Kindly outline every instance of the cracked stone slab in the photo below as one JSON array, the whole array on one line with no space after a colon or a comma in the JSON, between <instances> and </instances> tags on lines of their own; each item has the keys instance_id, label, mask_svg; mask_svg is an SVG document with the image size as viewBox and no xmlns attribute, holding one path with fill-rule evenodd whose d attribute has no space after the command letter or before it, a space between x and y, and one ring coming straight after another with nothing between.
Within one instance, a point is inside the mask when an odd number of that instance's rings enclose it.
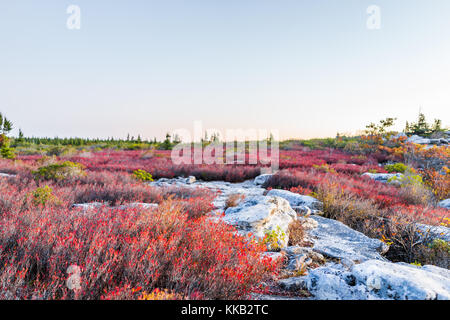
<instances>
[{"instance_id":1,"label":"cracked stone slab","mask_svg":"<svg viewBox=\"0 0 450 320\"><path fill-rule=\"evenodd\" d=\"M386 260L381 254L388 250L388 246L380 240L370 238L359 232L352 229L338 221L318 216L311 216L318 224L317 228L313 229L308 232L309 236L313 238L314 245L313 250L329 257L338 259L349 260L353 262L359 262L372 259L381 260Z\"/></svg>"}]
</instances>

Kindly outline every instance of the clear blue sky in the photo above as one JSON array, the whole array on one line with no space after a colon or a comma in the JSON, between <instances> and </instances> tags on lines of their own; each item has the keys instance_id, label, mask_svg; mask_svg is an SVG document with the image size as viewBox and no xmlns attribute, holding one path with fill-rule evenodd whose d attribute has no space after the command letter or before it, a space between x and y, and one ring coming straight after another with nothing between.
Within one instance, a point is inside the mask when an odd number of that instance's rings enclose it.
<instances>
[{"instance_id":1,"label":"clear blue sky","mask_svg":"<svg viewBox=\"0 0 450 320\"><path fill-rule=\"evenodd\" d=\"M282 138L296 137L300 138L334 136L336 132L351 133L363 128L369 122L392 116L398 118L398 129L403 128L405 120L415 120L420 107L431 120L437 117L450 125L450 1L446 0L307 0L195 0L121 1L85 0L57 1L16 0L0 2L0 110L28 135L45 136L125 137L127 133L150 138L164 136L165 132L181 128L191 129L194 120L202 120L205 128L278 129ZM381 30L370 30L366 28L367 7L373 3L381 8ZM81 8L81 30L66 29L67 7L73 3Z\"/></svg>"}]
</instances>

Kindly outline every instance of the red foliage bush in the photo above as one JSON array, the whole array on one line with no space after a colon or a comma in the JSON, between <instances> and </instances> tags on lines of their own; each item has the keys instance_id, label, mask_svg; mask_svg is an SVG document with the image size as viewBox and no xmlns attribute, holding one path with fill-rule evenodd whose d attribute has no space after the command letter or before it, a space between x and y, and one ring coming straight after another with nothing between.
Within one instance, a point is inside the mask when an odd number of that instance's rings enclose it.
<instances>
[{"instance_id":1,"label":"red foliage bush","mask_svg":"<svg viewBox=\"0 0 450 320\"><path fill-rule=\"evenodd\" d=\"M178 296L193 299L244 299L264 281L272 277L278 265L262 255L265 251L265 246L238 235L233 227L212 219L206 214L214 209L211 202L215 195L210 191L198 188L159 188L146 185L130 178L128 172L89 171L86 176L66 179L57 183L49 182L53 197L59 201L34 205L30 198L37 186L30 174L30 170L36 167L34 158L27 163L15 163L14 169L17 176L12 178L0 178L0 270L0 299L128 299L139 298L143 292L152 292L156 289L166 289ZM144 209L140 207L121 209L105 206L85 211L71 208L71 204L98 201L114 205L132 202L160 203L158 209ZM73 276L67 272L70 265L80 269L80 289L71 290L66 283Z\"/></svg>"},{"instance_id":2,"label":"red foliage bush","mask_svg":"<svg viewBox=\"0 0 450 320\"><path fill-rule=\"evenodd\" d=\"M270 278L277 264L262 256L264 246L237 235L232 227L220 222L216 222L202 215L196 220L190 211L197 212L198 208L188 200L169 200L161 203L158 209L151 210L137 209L118 210L105 207L86 213L80 211L50 207L28 208L22 211L20 204L2 211L0 221L0 299L66 299L137 298L140 293L137 287L149 293L158 288L164 288L190 298L217 299L235 299L244 298L264 280ZM72 290L65 284L71 275L66 272L71 265L80 269L80 289ZM7 194L10 201L20 202L21 195L16 194Z\"/></svg>"}]
</instances>

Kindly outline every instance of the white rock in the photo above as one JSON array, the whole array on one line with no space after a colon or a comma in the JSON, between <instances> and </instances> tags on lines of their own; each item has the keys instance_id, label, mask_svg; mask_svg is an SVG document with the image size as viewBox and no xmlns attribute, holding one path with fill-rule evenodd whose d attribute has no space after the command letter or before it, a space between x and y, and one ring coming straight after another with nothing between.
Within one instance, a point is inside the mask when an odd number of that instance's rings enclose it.
<instances>
[{"instance_id":1,"label":"white rock","mask_svg":"<svg viewBox=\"0 0 450 320\"><path fill-rule=\"evenodd\" d=\"M293 292L301 290L306 290L307 288L307 278L303 276L299 277L292 277L284 279L278 281L278 283L282 289Z\"/></svg>"},{"instance_id":2,"label":"white rock","mask_svg":"<svg viewBox=\"0 0 450 320\"><path fill-rule=\"evenodd\" d=\"M363 173L362 176L364 176L368 177L373 180L385 183L389 181L389 179L394 178L400 179L404 176L403 175L402 173Z\"/></svg>"},{"instance_id":3,"label":"white rock","mask_svg":"<svg viewBox=\"0 0 450 320\"><path fill-rule=\"evenodd\" d=\"M284 287L292 290L305 289L314 295L314 299L325 300L373 300L377 299L386 300L430 300L439 299L446 300L450 299L450 274L448 270L432 266L417 267L403 263L394 263L377 260L370 260L363 263L354 265L350 269L338 264L329 264L310 271L307 276L292 279L283 283Z\"/></svg>"},{"instance_id":4,"label":"white rock","mask_svg":"<svg viewBox=\"0 0 450 320\"><path fill-rule=\"evenodd\" d=\"M312 214L313 213L311 209L309 207L305 206L291 206L293 210L297 212L300 216L301 215L307 216Z\"/></svg>"},{"instance_id":5,"label":"white rock","mask_svg":"<svg viewBox=\"0 0 450 320\"><path fill-rule=\"evenodd\" d=\"M386 262L371 260L353 267L352 272L357 282L367 286L370 295L383 299L408 300L419 300L450 299L450 277L446 273L444 268L442 271L435 272L440 268L436 267L430 268L422 268L406 264L400 263L395 264Z\"/></svg>"},{"instance_id":6,"label":"white rock","mask_svg":"<svg viewBox=\"0 0 450 320\"><path fill-rule=\"evenodd\" d=\"M90 203L73 204L72 207L72 208L81 209L84 211L91 210L99 208L103 206L107 206L109 204L105 203L98 202L94 202Z\"/></svg>"},{"instance_id":7,"label":"white rock","mask_svg":"<svg viewBox=\"0 0 450 320\"><path fill-rule=\"evenodd\" d=\"M259 186L262 185L268 181L273 175L271 174L264 174L257 176L254 180L254 184Z\"/></svg>"},{"instance_id":8,"label":"white rock","mask_svg":"<svg viewBox=\"0 0 450 320\"><path fill-rule=\"evenodd\" d=\"M275 189L271 189L267 194L267 196L275 196L283 198L287 200L292 207L302 206L306 206L312 209L322 210L322 203L316 199L310 196L304 195L302 195L285 190Z\"/></svg>"},{"instance_id":9,"label":"white rock","mask_svg":"<svg viewBox=\"0 0 450 320\"><path fill-rule=\"evenodd\" d=\"M251 296L251 300L266 300L264 301L271 300L296 300L294 301L301 300L308 300L307 298L297 297L284 296L272 295L259 294L255 293L251 293L250 296Z\"/></svg>"},{"instance_id":10,"label":"white rock","mask_svg":"<svg viewBox=\"0 0 450 320\"><path fill-rule=\"evenodd\" d=\"M324 256L314 251L310 248L306 247L294 246L284 248L283 252L286 254L288 261L286 269L289 271L297 271L301 269L309 266L313 263L323 264L326 260Z\"/></svg>"},{"instance_id":11,"label":"white rock","mask_svg":"<svg viewBox=\"0 0 450 320\"><path fill-rule=\"evenodd\" d=\"M73 204L71 208L80 209L83 211L87 211L97 209L103 207L104 207L112 209L120 209L122 210L130 208L140 208L144 209L157 208L159 204L153 203L141 203L137 202L133 203L125 204L118 206L111 206L110 207L108 203L94 202L90 203Z\"/></svg>"},{"instance_id":12,"label":"white rock","mask_svg":"<svg viewBox=\"0 0 450 320\"><path fill-rule=\"evenodd\" d=\"M438 139L427 139L429 140L429 144L435 145L448 144L448 140L446 139L440 138L436 138Z\"/></svg>"},{"instance_id":13,"label":"white rock","mask_svg":"<svg viewBox=\"0 0 450 320\"><path fill-rule=\"evenodd\" d=\"M420 136L416 135L414 135L410 137L405 141L408 142L419 144L430 144L430 139L424 138Z\"/></svg>"},{"instance_id":14,"label":"white rock","mask_svg":"<svg viewBox=\"0 0 450 320\"><path fill-rule=\"evenodd\" d=\"M196 182L196 177L194 176L188 176L190 177L186 178L185 182L187 183L185 184L192 184Z\"/></svg>"},{"instance_id":15,"label":"white rock","mask_svg":"<svg viewBox=\"0 0 450 320\"><path fill-rule=\"evenodd\" d=\"M121 209L136 208L148 209L157 208L158 206L158 204L154 203L142 203L136 202L134 203L133 203L121 205L115 208Z\"/></svg>"},{"instance_id":16,"label":"white rock","mask_svg":"<svg viewBox=\"0 0 450 320\"><path fill-rule=\"evenodd\" d=\"M318 227L309 231L308 235L313 238L314 245L313 250L326 256L338 259L346 259L353 262L360 262L372 259L383 260L387 260L381 254L385 253L389 248L386 244L379 240L370 238L359 232L352 229L338 221L318 216L310 216L318 223Z\"/></svg>"},{"instance_id":17,"label":"white rock","mask_svg":"<svg viewBox=\"0 0 450 320\"><path fill-rule=\"evenodd\" d=\"M282 248L286 247L289 239L289 233L288 228L290 223L296 219L296 213L285 199L278 197L255 196L246 199L237 206L229 208L225 211L224 221L234 226L238 229L244 232L250 232L259 239L263 239L267 232L275 231L279 234L278 241L278 246Z\"/></svg>"},{"instance_id":18,"label":"white rock","mask_svg":"<svg viewBox=\"0 0 450 320\"><path fill-rule=\"evenodd\" d=\"M448 209L450 210L450 198L448 199L443 200L438 203L438 206L443 208Z\"/></svg>"},{"instance_id":19,"label":"white rock","mask_svg":"<svg viewBox=\"0 0 450 320\"><path fill-rule=\"evenodd\" d=\"M434 239L440 239L445 241L450 242L450 228L449 228L442 226L433 226L422 224L416 224L417 227L420 231L424 238L428 239L431 243Z\"/></svg>"},{"instance_id":20,"label":"white rock","mask_svg":"<svg viewBox=\"0 0 450 320\"><path fill-rule=\"evenodd\" d=\"M0 173L0 177L9 178L15 177L16 175L4 173Z\"/></svg>"}]
</instances>

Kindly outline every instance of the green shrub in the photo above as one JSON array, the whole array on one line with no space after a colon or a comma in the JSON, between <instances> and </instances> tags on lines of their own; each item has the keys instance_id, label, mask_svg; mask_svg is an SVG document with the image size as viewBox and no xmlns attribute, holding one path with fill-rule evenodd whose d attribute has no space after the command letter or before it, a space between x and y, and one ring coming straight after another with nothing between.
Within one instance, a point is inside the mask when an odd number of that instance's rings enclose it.
<instances>
[{"instance_id":1,"label":"green shrub","mask_svg":"<svg viewBox=\"0 0 450 320\"><path fill-rule=\"evenodd\" d=\"M427 136L426 137L433 135L431 134L438 133L444 131L444 128L442 128L442 121L438 119L434 119L434 123L427 123L425 116L423 113L419 113L418 119L417 122L414 122L410 123L406 122L405 133L411 135Z\"/></svg>"},{"instance_id":2,"label":"green shrub","mask_svg":"<svg viewBox=\"0 0 450 320\"><path fill-rule=\"evenodd\" d=\"M450 268L450 243L440 239L436 239L426 246L424 245L419 246L416 255L418 260L423 264L430 264L438 266L442 268L446 268L446 269Z\"/></svg>"},{"instance_id":3,"label":"green shrub","mask_svg":"<svg viewBox=\"0 0 450 320\"><path fill-rule=\"evenodd\" d=\"M151 174L147 172L144 170L138 169L133 172L134 179L135 177L136 179L144 182L149 181L154 181Z\"/></svg>"},{"instance_id":4,"label":"green shrub","mask_svg":"<svg viewBox=\"0 0 450 320\"><path fill-rule=\"evenodd\" d=\"M405 171L404 176L398 177L393 177L388 180L388 182L400 187L399 196L405 203L413 205L422 205L426 206L431 202L432 196L432 192L424 183L422 176L414 173L409 169Z\"/></svg>"},{"instance_id":5,"label":"green shrub","mask_svg":"<svg viewBox=\"0 0 450 320\"><path fill-rule=\"evenodd\" d=\"M49 202L56 203L58 202L57 196L56 198L52 193L54 191L48 186L43 187L39 187L34 191L31 193L33 205L37 206L41 205L44 206Z\"/></svg>"},{"instance_id":6,"label":"green shrub","mask_svg":"<svg viewBox=\"0 0 450 320\"><path fill-rule=\"evenodd\" d=\"M358 154L363 152L363 149L358 141L354 140L349 140L351 141L346 142L344 147L343 148L344 151L351 153L358 153Z\"/></svg>"},{"instance_id":7,"label":"green shrub","mask_svg":"<svg viewBox=\"0 0 450 320\"><path fill-rule=\"evenodd\" d=\"M405 173L405 172L408 168L405 164L401 163L394 163L396 164L392 164L386 165L384 166L385 170L389 172L390 173Z\"/></svg>"},{"instance_id":8,"label":"green shrub","mask_svg":"<svg viewBox=\"0 0 450 320\"><path fill-rule=\"evenodd\" d=\"M149 148L144 144L140 143L132 143L134 144L130 144L126 145L125 150L141 150Z\"/></svg>"},{"instance_id":9,"label":"green shrub","mask_svg":"<svg viewBox=\"0 0 450 320\"><path fill-rule=\"evenodd\" d=\"M14 159L16 156L14 152L14 149L10 147L10 139L4 134L0 134L0 154L2 158L10 159Z\"/></svg>"},{"instance_id":10,"label":"green shrub","mask_svg":"<svg viewBox=\"0 0 450 320\"><path fill-rule=\"evenodd\" d=\"M263 243L267 245L268 250L279 251L281 248L286 239L286 234L278 225L277 228L273 230L267 231L266 231L264 239L263 238Z\"/></svg>"},{"instance_id":11,"label":"green shrub","mask_svg":"<svg viewBox=\"0 0 450 320\"><path fill-rule=\"evenodd\" d=\"M447 252L447 254L450 254L450 242L440 239L436 239L429 245L431 249L433 249L439 251Z\"/></svg>"},{"instance_id":12,"label":"green shrub","mask_svg":"<svg viewBox=\"0 0 450 320\"><path fill-rule=\"evenodd\" d=\"M84 169L83 165L69 161L66 161L62 163L51 164L41 167L37 170L32 172L32 173L36 181L43 180L52 180L57 181L72 177L80 176L85 175Z\"/></svg>"},{"instance_id":13,"label":"green shrub","mask_svg":"<svg viewBox=\"0 0 450 320\"><path fill-rule=\"evenodd\" d=\"M68 156L76 154L77 150L73 147L68 146L64 146L56 145L58 146L53 146L48 149L47 152L46 152L48 156Z\"/></svg>"},{"instance_id":14,"label":"green shrub","mask_svg":"<svg viewBox=\"0 0 450 320\"><path fill-rule=\"evenodd\" d=\"M409 170L405 171L403 176L400 177L394 176L388 179L388 183L392 183L403 187L411 185L419 186L423 186L424 184L423 178L419 174L415 174L415 173Z\"/></svg>"},{"instance_id":15,"label":"green shrub","mask_svg":"<svg viewBox=\"0 0 450 320\"><path fill-rule=\"evenodd\" d=\"M4 147L0 149L0 153L2 157L2 158L11 159L15 159L16 156L13 149L9 147Z\"/></svg>"}]
</instances>

